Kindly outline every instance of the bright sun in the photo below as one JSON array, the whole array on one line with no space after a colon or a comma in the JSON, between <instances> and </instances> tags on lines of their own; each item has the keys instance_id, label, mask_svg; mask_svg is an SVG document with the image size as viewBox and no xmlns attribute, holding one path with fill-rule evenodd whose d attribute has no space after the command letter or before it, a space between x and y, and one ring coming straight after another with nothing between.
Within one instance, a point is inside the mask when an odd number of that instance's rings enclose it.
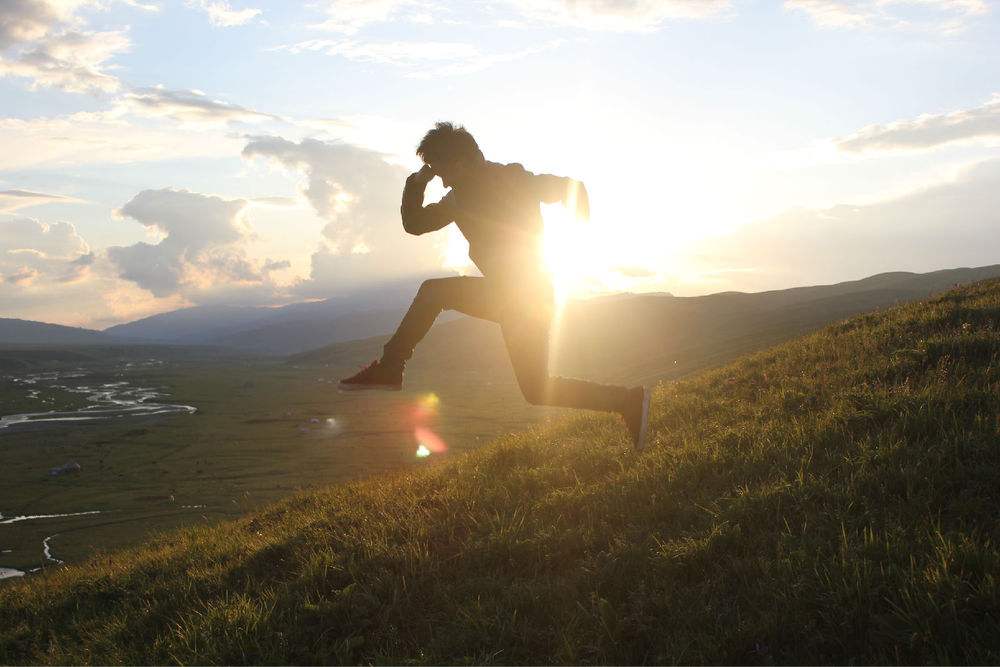
<instances>
[{"instance_id":1,"label":"bright sun","mask_svg":"<svg viewBox=\"0 0 1000 667\"><path fill-rule=\"evenodd\" d=\"M603 279L607 272L606 259L598 251L593 224L578 220L563 204L545 205L542 209L545 225L543 245L546 267L552 278L558 301L563 302L571 296L602 290L607 286Z\"/></svg>"}]
</instances>

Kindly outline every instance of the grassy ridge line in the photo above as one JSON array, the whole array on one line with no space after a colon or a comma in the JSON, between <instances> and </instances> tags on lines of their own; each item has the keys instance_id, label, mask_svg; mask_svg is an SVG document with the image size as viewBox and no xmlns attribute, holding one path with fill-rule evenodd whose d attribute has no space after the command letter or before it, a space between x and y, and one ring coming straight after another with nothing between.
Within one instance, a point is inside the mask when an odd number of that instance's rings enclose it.
<instances>
[{"instance_id":1,"label":"grassy ridge line","mask_svg":"<svg viewBox=\"0 0 1000 667\"><path fill-rule=\"evenodd\" d=\"M417 472L303 494L239 521L165 535L143 549L113 555L0 588L0 662L112 663L205 662L389 662L393 663L686 662L928 662L997 663L1000 659L1000 533L996 516L1000 490L1000 281L989 281L924 302L854 319L695 378L657 388L652 448L640 457L627 452L619 424L605 417L583 417L510 437L475 453Z\"/></svg>"}]
</instances>

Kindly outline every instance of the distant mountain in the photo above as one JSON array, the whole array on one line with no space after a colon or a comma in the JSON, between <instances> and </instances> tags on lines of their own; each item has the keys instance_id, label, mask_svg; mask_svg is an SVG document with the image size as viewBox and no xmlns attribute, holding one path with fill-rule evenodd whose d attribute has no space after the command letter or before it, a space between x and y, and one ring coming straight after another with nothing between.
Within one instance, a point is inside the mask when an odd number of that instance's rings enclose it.
<instances>
[{"instance_id":1,"label":"distant mountain","mask_svg":"<svg viewBox=\"0 0 1000 667\"><path fill-rule=\"evenodd\" d=\"M178 344L207 344L220 337L251 328L267 318L270 309L257 307L215 305L190 307L159 314L105 329L104 333L123 339L148 342L166 342Z\"/></svg>"},{"instance_id":2,"label":"distant mountain","mask_svg":"<svg viewBox=\"0 0 1000 667\"><path fill-rule=\"evenodd\" d=\"M114 342L114 338L102 332L82 328L18 319L0 318L0 344L35 345L65 345L96 344Z\"/></svg>"},{"instance_id":3,"label":"distant mountain","mask_svg":"<svg viewBox=\"0 0 1000 667\"><path fill-rule=\"evenodd\" d=\"M846 317L921 298L952 287L1000 275L1000 265L957 269L921 274L895 272L832 285L805 287L757 293L728 292L696 297L678 297L662 294L623 295L570 303L560 321L558 337L552 341L553 367L557 373L625 383L646 383L682 375L694 368L726 362L746 352L782 342ZM409 368L416 370L425 365L479 374L484 383L511 374L499 327L489 322L463 318L436 325L416 352ZM289 363L351 368L378 356L386 336L341 343L290 357Z\"/></svg>"},{"instance_id":4,"label":"distant mountain","mask_svg":"<svg viewBox=\"0 0 1000 667\"><path fill-rule=\"evenodd\" d=\"M288 355L338 341L350 340L392 331L417 289L417 284L402 283L364 290L348 295L317 301L295 303L280 307L230 306L199 306L163 313L106 329L106 333L125 340L174 344L223 346L236 351L268 355Z\"/></svg>"}]
</instances>

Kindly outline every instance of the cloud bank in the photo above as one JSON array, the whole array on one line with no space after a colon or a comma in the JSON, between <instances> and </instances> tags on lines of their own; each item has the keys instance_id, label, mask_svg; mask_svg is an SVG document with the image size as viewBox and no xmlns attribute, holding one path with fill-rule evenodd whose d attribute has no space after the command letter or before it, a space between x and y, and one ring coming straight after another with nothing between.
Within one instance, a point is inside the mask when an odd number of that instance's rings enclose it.
<instances>
[{"instance_id":1,"label":"cloud bank","mask_svg":"<svg viewBox=\"0 0 1000 667\"><path fill-rule=\"evenodd\" d=\"M5 0L0 6L0 52L12 51L11 55L0 55L0 76L9 76L28 79L31 88L50 87L78 93L117 91L121 85L119 79L108 72L109 62L114 56L127 50L131 46L128 36L122 31L91 32L80 28L82 21L75 15L79 9L94 4L86 0Z\"/></svg>"},{"instance_id":2,"label":"cloud bank","mask_svg":"<svg viewBox=\"0 0 1000 667\"><path fill-rule=\"evenodd\" d=\"M279 290L269 278L269 272L285 266L280 262L251 260L245 248L253 233L243 215L248 202L239 198L233 201L180 189L143 190L120 209L121 216L129 218L164 236L157 244L141 242L128 246L109 247L106 254L118 271L118 277L132 282L159 298L180 295L193 303L226 302L259 303L272 301Z\"/></svg>"},{"instance_id":3,"label":"cloud bank","mask_svg":"<svg viewBox=\"0 0 1000 667\"><path fill-rule=\"evenodd\" d=\"M995 95L990 101L978 107L941 114L925 114L914 119L900 120L885 124L869 125L852 135L836 140L835 145L841 151L857 153L868 152L927 149L955 142L975 140L1000 138L1000 95Z\"/></svg>"},{"instance_id":4,"label":"cloud bank","mask_svg":"<svg viewBox=\"0 0 1000 667\"><path fill-rule=\"evenodd\" d=\"M990 7L986 0L785 0L784 6L788 9L805 13L819 26L829 28L860 28L919 29L947 34L962 31L974 17L989 13Z\"/></svg>"},{"instance_id":5,"label":"cloud bank","mask_svg":"<svg viewBox=\"0 0 1000 667\"><path fill-rule=\"evenodd\" d=\"M6 220L0 220L0 284L5 285L4 292L12 286L22 288L44 284L73 282L83 277L94 260L94 255L71 223L61 222L46 224L32 218L16 217Z\"/></svg>"},{"instance_id":6,"label":"cloud bank","mask_svg":"<svg viewBox=\"0 0 1000 667\"><path fill-rule=\"evenodd\" d=\"M260 137L249 141L242 154L247 158L264 158L301 174L306 178L303 194L318 215L326 222L319 247L312 256L311 277L295 288L300 295L323 296L368 282L380 282L440 271L442 254L437 240L427 237L411 237L403 232L399 215L399 202L407 171L400 167L388 164L380 153L344 143L329 143L313 139L306 139L298 143L279 137Z\"/></svg>"},{"instance_id":7,"label":"cloud bank","mask_svg":"<svg viewBox=\"0 0 1000 667\"><path fill-rule=\"evenodd\" d=\"M719 287L738 289L768 289L798 285L827 283L889 271L905 270L924 271L962 266L980 266L1000 263L1000 245L996 232L1000 227L1000 210L996 205L996 192L1000 190L1000 160L990 160L968 169L955 181L920 190L896 199L865 206L842 205L820 210L794 210L768 220L748 225L729 236L704 242L701 259L705 266L734 268L739 271L736 281Z\"/></svg>"}]
</instances>

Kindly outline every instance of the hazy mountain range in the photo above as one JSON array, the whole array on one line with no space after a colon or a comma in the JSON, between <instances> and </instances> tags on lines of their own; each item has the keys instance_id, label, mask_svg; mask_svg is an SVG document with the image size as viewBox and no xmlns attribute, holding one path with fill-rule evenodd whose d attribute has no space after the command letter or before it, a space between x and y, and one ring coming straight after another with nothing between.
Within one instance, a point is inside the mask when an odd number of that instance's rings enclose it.
<instances>
[{"instance_id":1,"label":"hazy mountain range","mask_svg":"<svg viewBox=\"0 0 1000 667\"><path fill-rule=\"evenodd\" d=\"M553 369L558 373L621 383L647 383L682 375L702 366L725 362L743 354L775 344L853 315L925 297L960 284L1000 276L1000 264L988 267L955 269L922 274L893 272L833 285L805 287L757 293L728 292L696 297L677 297L661 294L618 295L571 303L561 319L561 333L553 343ZM436 325L415 353L408 367L414 371L425 365L478 374L483 382L510 380L511 369L497 324L463 317L455 321ZM338 343L289 358L291 363L351 367L376 357L386 337L380 336L364 340Z\"/></svg>"},{"instance_id":2,"label":"hazy mountain range","mask_svg":"<svg viewBox=\"0 0 1000 667\"><path fill-rule=\"evenodd\" d=\"M1000 265L975 268L962 268L921 274L894 272L842 283L756 293L727 292L697 297L675 297L668 294L621 294L573 302L563 318L563 338L558 357L559 365L575 372L606 376L612 367L619 378L643 379L649 369L683 368L685 353L701 355L713 349L736 349L741 336L753 341L785 338L838 318L916 298L963 283L1000 275ZM99 331L0 317L0 344L39 345L76 345L144 343L214 346L237 352L281 356L317 350L300 358L304 362L334 363L371 355L395 327L417 288L408 282L362 291L351 295L272 308L244 306L200 306L163 313ZM495 325L460 318L437 326L418 357L428 356L435 345L441 345L441 360L486 362L492 356L482 351L491 346L503 350ZM323 348L330 345L349 341L359 343ZM496 363L507 363L501 353Z\"/></svg>"}]
</instances>

